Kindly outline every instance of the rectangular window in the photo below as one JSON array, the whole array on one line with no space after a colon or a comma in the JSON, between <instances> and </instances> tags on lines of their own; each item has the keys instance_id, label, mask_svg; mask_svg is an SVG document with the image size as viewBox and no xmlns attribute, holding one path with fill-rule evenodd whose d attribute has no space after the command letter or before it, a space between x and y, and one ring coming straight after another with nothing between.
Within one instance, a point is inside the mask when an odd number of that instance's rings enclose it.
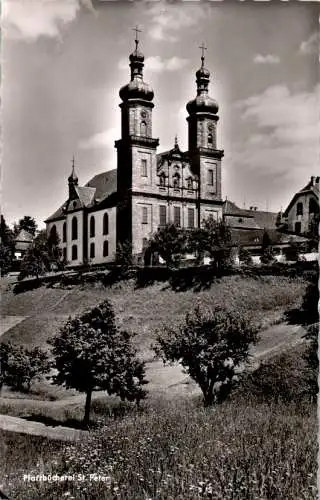
<instances>
[{"instance_id":1,"label":"rectangular window","mask_svg":"<svg viewBox=\"0 0 320 500\"><path fill-rule=\"evenodd\" d=\"M105 240L103 243L103 257L107 257L109 255L109 251L108 240Z\"/></svg>"},{"instance_id":2,"label":"rectangular window","mask_svg":"<svg viewBox=\"0 0 320 500\"><path fill-rule=\"evenodd\" d=\"M194 209L192 208L188 208L188 228L194 228Z\"/></svg>"},{"instance_id":3,"label":"rectangular window","mask_svg":"<svg viewBox=\"0 0 320 500\"><path fill-rule=\"evenodd\" d=\"M174 207L174 224L178 227L182 226L181 225L181 212L180 207Z\"/></svg>"},{"instance_id":4,"label":"rectangular window","mask_svg":"<svg viewBox=\"0 0 320 500\"><path fill-rule=\"evenodd\" d=\"M147 224L148 222L148 211L147 207L143 206L142 209L142 224Z\"/></svg>"},{"instance_id":5,"label":"rectangular window","mask_svg":"<svg viewBox=\"0 0 320 500\"><path fill-rule=\"evenodd\" d=\"M214 186L214 171L213 169L209 169L208 172L208 185L210 186Z\"/></svg>"},{"instance_id":6,"label":"rectangular window","mask_svg":"<svg viewBox=\"0 0 320 500\"><path fill-rule=\"evenodd\" d=\"M72 260L77 260L78 256L77 247L77 245L73 245L72 248Z\"/></svg>"},{"instance_id":7,"label":"rectangular window","mask_svg":"<svg viewBox=\"0 0 320 500\"><path fill-rule=\"evenodd\" d=\"M147 160L146 159L142 159L141 162L141 176L144 177L148 177L147 162Z\"/></svg>"},{"instance_id":8,"label":"rectangular window","mask_svg":"<svg viewBox=\"0 0 320 500\"><path fill-rule=\"evenodd\" d=\"M90 258L94 258L95 256L95 245L96 244L92 243L90 245Z\"/></svg>"},{"instance_id":9,"label":"rectangular window","mask_svg":"<svg viewBox=\"0 0 320 500\"><path fill-rule=\"evenodd\" d=\"M167 207L164 205L160 205L159 208L159 225L161 226L165 226L167 222Z\"/></svg>"}]
</instances>

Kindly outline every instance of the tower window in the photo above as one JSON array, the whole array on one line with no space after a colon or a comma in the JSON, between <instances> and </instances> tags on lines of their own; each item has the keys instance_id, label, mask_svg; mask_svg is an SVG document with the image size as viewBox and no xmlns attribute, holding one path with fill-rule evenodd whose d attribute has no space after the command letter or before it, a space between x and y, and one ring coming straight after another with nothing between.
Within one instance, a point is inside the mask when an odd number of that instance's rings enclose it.
<instances>
[{"instance_id":1,"label":"tower window","mask_svg":"<svg viewBox=\"0 0 320 500\"><path fill-rule=\"evenodd\" d=\"M208 136L208 145L212 145L213 143L213 137L211 133L209 133Z\"/></svg>"},{"instance_id":2,"label":"tower window","mask_svg":"<svg viewBox=\"0 0 320 500\"><path fill-rule=\"evenodd\" d=\"M181 212L180 207L174 207L174 224L178 227L182 226L181 225Z\"/></svg>"},{"instance_id":3,"label":"tower window","mask_svg":"<svg viewBox=\"0 0 320 500\"><path fill-rule=\"evenodd\" d=\"M208 172L208 185L210 186L214 186L214 171L213 169L209 169Z\"/></svg>"},{"instance_id":4,"label":"tower window","mask_svg":"<svg viewBox=\"0 0 320 500\"><path fill-rule=\"evenodd\" d=\"M190 176L187 180L187 188L188 190L192 190L193 188L193 182L191 177Z\"/></svg>"},{"instance_id":5,"label":"tower window","mask_svg":"<svg viewBox=\"0 0 320 500\"><path fill-rule=\"evenodd\" d=\"M77 217L73 217L72 220L71 226L72 232L72 240L76 240L78 237L78 224Z\"/></svg>"},{"instance_id":6,"label":"tower window","mask_svg":"<svg viewBox=\"0 0 320 500\"><path fill-rule=\"evenodd\" d=\"M302 202L299 202L297 205L296 209L296 213L297 217L299 215L303 215L303 206Z\"/></svg>"},{"instance_id":7,"label":"tower window","mask_svg":"<svg viewBox=\"0 0 320 500\"><path fill-rule=\"evenodd\" d=\"M105 240L103 243L103 257L107 257L109 253L109 249L108 240Z\"/></svg>"},{"instance_id":8,"label":"tower window","mask_svg":"<svg viewBox=\"0 0 320 500\"><path fill-rule=\"evenodd\" d=\"M66 232L66 222L64 222L63 225L63 231L62 229L63 237L63 242L66 242L66 235L67 237Z\"/></svg>"},{"instance_id":9,"label":"tower window","mask_svg":"<svg viewBox=\"0 0 320 500\"><path fill-rule=\"evenodd\" d=\"M178 173L176 173L175 175L174 173L173 180L173 188L175 189L179 189L180 187L180 177Z\"/></svg>"},{"instance_id":10,"label":"tower window","mask_svg":"<svg viewBox=\"0 0 320 500\"><path fill-rule=\"evenodd\" d=\"M147 160L146 159L142 159L141 162L141 176L144 177L148 177L147 162Z\"/></svg>"},{"instance_id":11,"label":"tower window","mask_svg":"<svg viewBox=\"0 0 320 500\"><path fill-rule=\"evenodd\" d=\"M145 121L142 121L140 125L140 135L142 136L146 136L147 134L146 135L147 130L147 126Z\"/></svg>"},{"instance_id":12,"label":"tower window","mask_svg":"<svg viewBox=\"0 0 320 500\"><path fill-rule=\"evenodd\" d=\"M188 228L194 228L194 209L192 208L188 208Z\"/></svg>"},{"instance_id":13,"label":"tower window","mask_svg":"<svg viewBox=\"0 0 320 500\"><path fill-rule=\"evenodd\" d=\"M77 247L77 245L73 245L72 248L72 260L77 260L78 256Z\"/></svg>"},{"instance_id":14,"label":"tower window","mask_svg":"<svg viewBox=\"0 0 320 500\"><path fill-rule=\"evenodd\" d=\"M108 213L105 213L103 217L103 235L108 235L109 231L109 220Z\"/></svg>"},{"instance_id":15,"label":"tower window","mask_svg":"<svg viewBox=\"0 0 320 500\"><path fill-rule=\"evenodd\" d=\"M162 227L166 225L167 221L167 207L164 205L160 205L159 208L159 223Z\"/></svg>"},{"instance_id":16,"label":"tower window","mask_svg":"<svg viewBox=\"0 0 320 500\"><path fill-rule=\"evenodd\" d=\"M92 258L92 260L95 256L95 245L96 244L92 243L90 245L90 258Z\"/></svg>"},{"instance_id":17,"label":"tower window","mask_svg":"<svg viewBox=\"0 0 320 500\"><path fill-rule=\"evenodd\" d=\"M147 224L148 222L148 211L147 207L143 206L145 207L142 207L142 224Z\"/></svg>"},{"instance_id":18,"label":"tower window","mask_svg":"<svg viewBox=\"0 0 320 500\"><path fill-rule=\"evenodd\" d=\"M95 237L95 220L94 216L91 216L90 221L90 237Z\"/></svg>"},{"instance_id":19,"label":"tower window","mask_svg":"<svg viewBox=\"0 0 320 500\"><path fill-rule=\"evenodd\" d=\"M163 174L162 173L159 177L160 187L165 187L165 175Z\"/></svg>"}]
</instances>

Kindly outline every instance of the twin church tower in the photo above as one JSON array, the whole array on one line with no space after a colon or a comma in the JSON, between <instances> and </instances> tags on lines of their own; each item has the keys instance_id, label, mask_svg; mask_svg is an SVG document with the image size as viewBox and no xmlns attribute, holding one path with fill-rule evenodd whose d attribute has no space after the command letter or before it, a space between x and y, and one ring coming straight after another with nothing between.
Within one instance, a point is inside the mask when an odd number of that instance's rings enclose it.
<instances>
[{"instance_id":1,"label":"twin church tower","mask_svg":"<svg viewBox=\"0 0 320 500\"><path fill-rule=\"evenodd\" d=\"M69 178L69 195L67 200L46 222L48 232L57 230L66 261L73 265L78 265L89 260L92 264L114 261L117 243L131 242L134 256L143 258L144 250L150 237L160 227L170 222L182 227L191 229L200 226L202 220L211 216L216 219L222 217L221 176L221 160L224 152L217 148L218 102L209 96L210 71L205 67L204 46L202 46L201 66L196 73L197 96L186 105L188 116L188 151L181 151L176 137L172 150L156 154L159 140L152 135L153 90L143 79L144 56L140 49L137 35L134 50L129 56L131 77L129 83L121 88L119 93L121 100L121 138L115 142L117 153L117 169L96 175L85 186L79 187L74 167Z\"/></svg>"}]
</instances>

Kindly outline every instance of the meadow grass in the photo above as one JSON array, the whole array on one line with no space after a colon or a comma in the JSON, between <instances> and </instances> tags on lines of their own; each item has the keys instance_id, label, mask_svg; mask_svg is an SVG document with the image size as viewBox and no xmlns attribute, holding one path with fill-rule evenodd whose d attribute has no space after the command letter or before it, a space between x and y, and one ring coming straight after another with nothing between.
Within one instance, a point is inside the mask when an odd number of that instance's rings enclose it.
<instances>
[{"instance_id":1,"label":"meadow grass","mask_svg":"<svg viewBox=\"0 0 320 500\"><path fill-rule=\"evenodd\" d=\"M252 401L229 401L216 408L205 409L200 406L198 400L181 401L160 403L141 412L130 413L120 419L109 419L108 424L81 443L63 445L49 442L45 445L43 439L29 436L13 436L8 433L2 433L2 452L10 448L10 453L1 460L1 476L3 480L3 488L10 497L23 500L70 498L80 499L127 499L146 500L179 499L183 500L200 498L228 500L235 499L316 499L316 408L306 403L259 403ZM22 478L25 472L32 473L84 474L85 481L53 483L25 483ZM90 480L90 474L102 475L105 481Z\"/></svg>"}]
</instances>

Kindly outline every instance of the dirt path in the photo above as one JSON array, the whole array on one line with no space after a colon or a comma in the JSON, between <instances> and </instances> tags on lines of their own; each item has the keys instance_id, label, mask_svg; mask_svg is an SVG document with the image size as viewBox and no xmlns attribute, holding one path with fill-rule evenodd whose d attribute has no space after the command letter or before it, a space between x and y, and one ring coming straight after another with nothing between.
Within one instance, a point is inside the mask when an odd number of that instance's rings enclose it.
<instances>
[{"instance_id":1,"label":"dirt path","mask_svg":"<svg viewBox=\"0 0 320 500\"><path fill-rule=\"evenodd\" d=\"M78 440L88 435L88 431L79 430L61 426L53 427L38 422L30 421L21 418L5 415L0 415L0 429L20 433L41 436L46 437L51 440L70 441Z\"/></svg>"},{"instance_id":2,"label":"dirt path","mask_svg":"<svg viewBox=\"0 0 320 500\"><path fill-rule=\"evenodd\" d=\"M19 316L8 315L4 316L0 316L0 337L5 333L15 326L23 321L28 317L26 316Z\"/></svg>"}]
</instances>

